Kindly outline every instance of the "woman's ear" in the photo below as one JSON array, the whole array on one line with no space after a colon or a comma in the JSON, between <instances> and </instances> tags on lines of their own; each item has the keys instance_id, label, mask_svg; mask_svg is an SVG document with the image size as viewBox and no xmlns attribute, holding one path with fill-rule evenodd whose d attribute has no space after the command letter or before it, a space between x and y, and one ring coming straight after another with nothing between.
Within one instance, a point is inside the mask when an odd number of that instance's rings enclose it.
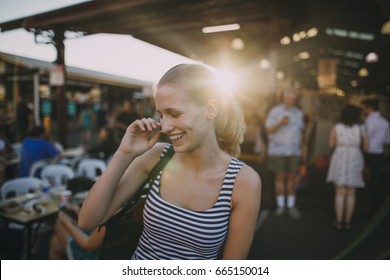
<instances>
[{"instance_id":1,"label":"woman's ear","mask_svg":"<svg viewBox=\"0 0 390 280\"><path fill-rule=\"evenodd\" d=\"M207 110L206 115L208 120L214 119L217 116L219 107L218 101L215 99L210 99L207 104Z\"/></svg>"}]
</instances>

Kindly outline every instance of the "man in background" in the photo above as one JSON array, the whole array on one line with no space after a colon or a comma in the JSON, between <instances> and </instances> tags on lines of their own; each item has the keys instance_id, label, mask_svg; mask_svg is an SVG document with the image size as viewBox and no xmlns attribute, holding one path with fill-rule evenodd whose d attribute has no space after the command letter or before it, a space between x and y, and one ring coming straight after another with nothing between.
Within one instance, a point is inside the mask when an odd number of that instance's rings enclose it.
<instances>
[{"instance_id":1,"label":"man in background","mask_svg":"<svg viewBox=\"0 0 390 280\"><path fill-rule=\"evenodd\" d=\"M115 138L118 144L121 140L126 131L127 127L133 122L138 119L138 115L136 113L133 109L133 105L130 101L126 100L123 104L123 106L120 112L116 115L115 120L114 127L115 125Z\"/></svg>"},{"instance_id":2,"label":"man in background","mask_svg":"<svg viewBox=\"0 0 390 280\"><path fill-rule=\"evenodd\" d=\"M16 111L17 121L16 120L17 125L18 141L22 142L25 137L26 137L28 132L32 126L33 124L33 114L32 110L28 107L27 103L24 98L25 97L19 96L19 99L17 105Z\"/></svg>"},{"instance_id":3,"label":"man in background","mask_svg":"<svg viewBox=\"0 0 390 280\"><path fill-rule=\"evenodd\" d=\"M277 208L274 215L278 217L283 216L287 207L287 214L294 219L298 219L302 216L296 205L296 197L294 185L294 178L299 169L300 164L304 157L303 138L304 127L303 112L295 105L297 97L297 93L292 89L288 89L283 92L281 103L272 108L266 119L265 126L268 136L268 153L267 166L269 170L274 172L275 176L275 189Z\"/></svg>"},{"instance_id":4,"label":"man in background","mask_svg":"<svg viewBox=\"0 0 390 280\"><path fill-rule=\"evenodd\" d=\"M365 155L365 159L369 169L369 173L368 186L371 192L371 214L373 215L379 210L381 202L380 189L382 180L383 168L385 164L385 148L388 148L390 141L389 122L384 118L383 118L379 112L379 102L375 99L366 99L362 101L362 109L365 116L364 126L368 139L368 147Z\"/></svg>"}]
</instances>

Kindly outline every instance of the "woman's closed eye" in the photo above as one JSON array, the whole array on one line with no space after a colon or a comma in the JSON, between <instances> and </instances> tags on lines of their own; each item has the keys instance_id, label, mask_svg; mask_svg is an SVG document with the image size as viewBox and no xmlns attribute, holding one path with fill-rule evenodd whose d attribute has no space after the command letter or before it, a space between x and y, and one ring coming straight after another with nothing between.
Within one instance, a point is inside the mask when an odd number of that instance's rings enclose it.
<instances>
[{"instance_id":1,"label":"woman's closed eye","mask_svg":"<svg viewBox=\"0 0 390 280\"><path fill-rule=\"evenodd\" d=\"M171 116L174 118L178 118L183 114L181 113L171 113Z\"/></svg>"},{"instance_id":2,"label":"woman's closed eye","mask_svg":"<svg viewBox=\"0 0 390 280\"><path fill-rule=\"evenodd\" d=\"M167 110L167 113L163 114L159 113L160 120L164 118L164 116L165 114L165 117L179 118L180 117L184 114L183 113L175 110Z\"/></svg>"}]
</instances>

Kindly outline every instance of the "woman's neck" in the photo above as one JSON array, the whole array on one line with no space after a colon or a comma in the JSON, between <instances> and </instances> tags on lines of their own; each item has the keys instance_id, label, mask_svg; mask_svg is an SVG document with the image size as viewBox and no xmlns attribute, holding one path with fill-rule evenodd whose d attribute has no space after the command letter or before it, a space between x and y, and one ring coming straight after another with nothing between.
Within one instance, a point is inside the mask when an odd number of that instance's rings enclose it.
<instances>
[{"instance_id":1,"label":"woman's neck","mask_svg":"<svg viewBox=\"0 0 390 280\"><path fill-rule=\"evenodd\" d=\"M186 153L182 153L178 154L178 158L184 165L193 167L193 168L198 170L207 169L211 169L216 167L220 164L230 159L230 157L227 153L220 149L218 145L214 147L206 146L200 147L192 152Z\"/></svg>"}]
</instances>

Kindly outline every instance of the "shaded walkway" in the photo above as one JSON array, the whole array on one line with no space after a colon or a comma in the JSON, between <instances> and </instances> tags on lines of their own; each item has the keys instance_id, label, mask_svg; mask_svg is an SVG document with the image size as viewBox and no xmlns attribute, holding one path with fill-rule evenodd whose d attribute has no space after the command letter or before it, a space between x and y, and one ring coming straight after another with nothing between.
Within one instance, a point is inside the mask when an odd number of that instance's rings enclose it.
<instances>
[{"instance_id":1,"label":"shaded walkway","mask_svg":"<svg viewBox=\"0 0 390 280\"><path fill-rule=\"evenodd\" d=\"M389 186L390 172L390 166L386 166L386 179L383 184L383 203L381 211L374 217L369 217L369 193L367 188L357 190L356 209L352 222L352 230L339 232L333 229L332 224L334 220L333 200L334 190L333 186L325 182L326 172L309 169L308 176L308 185L298 190L297 205L303 214L301 220L294 220L287 216L277 218L273 216L274 205L273 200L272 188L264 184L271 184L270 174L262 174L265 196L262 203L261 216L261 224L256 233L248 259L281 260L302 260L353 259L390 259L390 190Z\"/></svg>"}]
</instances>

